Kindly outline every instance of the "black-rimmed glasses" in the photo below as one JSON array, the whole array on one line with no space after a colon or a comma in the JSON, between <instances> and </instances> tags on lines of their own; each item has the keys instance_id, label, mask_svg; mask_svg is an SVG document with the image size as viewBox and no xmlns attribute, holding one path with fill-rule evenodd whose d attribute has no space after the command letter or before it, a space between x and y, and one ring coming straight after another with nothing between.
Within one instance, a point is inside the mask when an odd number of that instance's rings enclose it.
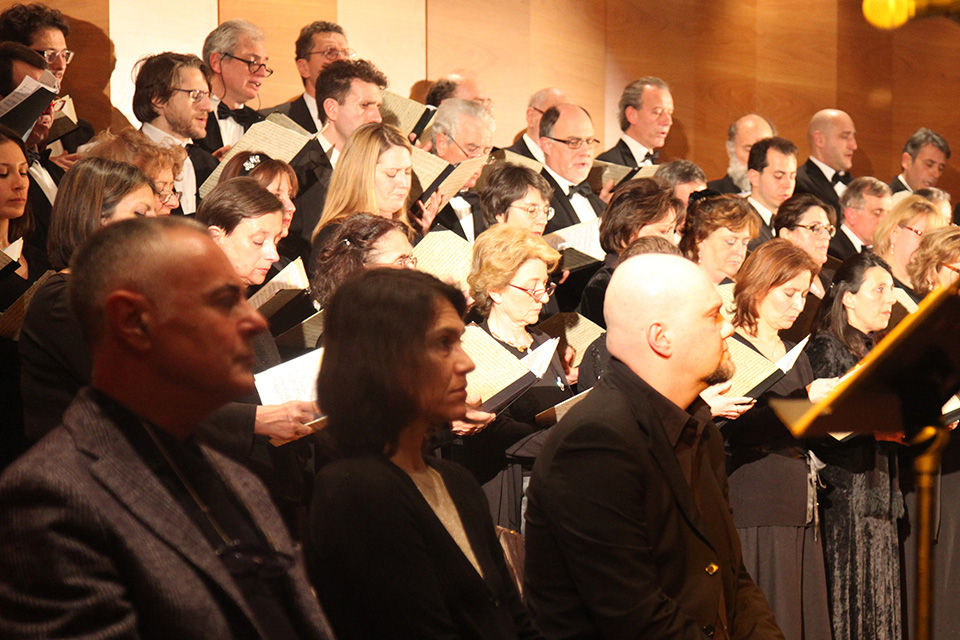
<instances>
[{"instance_id":1,"label":"black-rimmed glasses","mask_svg":"<svg viewBox=\"0 0 960 640\"><path fill-rule=\"evenodd\" d=\"M352 60L356 58L356 53L352 48L340 49L333 47L318 51L312 51L307 53L306 56L317 55L321 55L329 61L335 61L341 59L348 60Z\"/></svg>"},{"instance_id":2,"label":"black-rimmed glasses","mask_svg":"<svg viewBox=\"0 0 960 640\"><path fill-rule=\"evenodd\" d=\"M265 77L269 77L274 73L273 69L267 67L266 63L262 63L255 60L247 60L228 53L223 53L222 56L229 58L245 63L248 67L250 74L255 75L262 70L265 73Z\"/></svg>"},{"instance_id":3,"label":"black-rimmed glasses","mask_svg":"<svg viewBox=\"0 0 960 640\"><path fill-rule=\"evenodd\" d=\"M557 285L551 282L545 285L545 287L541 289L531 289L510 283L507 285L524 292L531 296L535 302L543 303L555 292Z\"/></svg>"},{"instance_id":4,"label":"black-rimmed glasses","mask_svg":"<svg viewBox=\"0 0 960 640\"><path fill-rule=\"evenodd\" d=\"M580 138L561 139L549 136L545 136L547 139L564 144L572 150L577 150L583 147L584 144L587 144L589 148L593 149L600 143L599 139L593 138L584 139Z\"/></svg>"},{"instance_id":5,"label":"black-rimmed glasses","mask_svg":"<svg viewBox=\"0 0 960 640\"><path fill-rule=\"evenodd\" d=\"M806 225L797 224L796 227L805 229L817 236L826 233L831 239L836 233L836 228L832 225L824 225L820 223L815 223Z\"/></svg>"}]
</instances>

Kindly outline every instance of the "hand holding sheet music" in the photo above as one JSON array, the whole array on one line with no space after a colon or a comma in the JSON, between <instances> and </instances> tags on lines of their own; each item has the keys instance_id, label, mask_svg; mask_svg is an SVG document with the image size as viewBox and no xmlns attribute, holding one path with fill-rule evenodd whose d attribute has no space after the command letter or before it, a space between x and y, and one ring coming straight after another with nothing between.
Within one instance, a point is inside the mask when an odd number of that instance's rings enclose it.
<instances>
[{"instance_id":1,"label":"hand holding sheet music","mask_svg":"<svg viewBox=\"0 0 960 640\"><path fill-rule=\"evenodd\" d=\"M323 349L320 348L254 375L255 384L262 404L268 406L287 405L294 402L292 409L304 410L304 403L310 404L312 415L300 416L296 422L303 427L310 427L309 431L297 428L296 436L301 437L324 426L326 420L319 414L315 404L317 399L316 388L316 381L322 361ZM276 437L270 441L275 445L285 444L296 437Z\"/></svg>"}]
</instances>

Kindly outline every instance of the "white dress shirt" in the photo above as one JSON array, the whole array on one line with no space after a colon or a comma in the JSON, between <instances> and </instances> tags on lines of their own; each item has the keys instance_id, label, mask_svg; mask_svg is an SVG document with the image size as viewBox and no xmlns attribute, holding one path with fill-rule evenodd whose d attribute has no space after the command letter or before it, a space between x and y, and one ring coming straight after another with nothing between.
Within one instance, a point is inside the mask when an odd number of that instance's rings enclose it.
<instances>
[{"instance_id":1,"label":"white dress shirt","mask_svg":"<svg viewBox=\"0 0 960 640\"><path fill-rule=\"evenodd\" d=\"M827 180L832 182L835 173L837 173L835 170L813 156L808 157L814 164L820 168ZM839 181L837 183L832 185L838 196L842 196L848 186Z\"/></svg>"},{"instance_id":2,"label":"white dress shirt","mask_svg":"<svg viewBox=\"0 0 960 640\"><path fill-rule=\"evenodd\" d=\"M757 200L752 195L747 197L748 202L758 213L765 224L772 229L772 219L774 212L772 211Z\"/></svg>"},{"instance_id":3,"label":"white dress shirt","mask_svg":"<svg viewBox=\"0 0 960 640\"><path fill-rule=\"evenodd\" d=\"M331 166L335 168L339 157L340 153L333 144L323 134L325 127L318 128L318 134L316 134L316 138L329 159Z\"/></svg>"},{"instance_id":4,"label":"white dress shirt","mask_svg":"<svg viewBox=\"0 0 960 640\"><path fill-rule=\"evenodd\" d=\"M219 126L223 146L231 146L240 140L244 133L243 126L231 117L224 119L217 118L217 110L221 101L218 97L211 95L213 110L210 116L215 118Z\"/></svg>"},{"instance_id":5,"label":"white dress shirt","mask_svg":"<svg viewBox=\"0 0 960 640\"><path fill-rule=\"evenodd\" d=\"M561 188L564 196L568 198L580 222L584 222L597 219L597 215L588 199L580 193L576 193L572 196L569 195L571 190L575 185L558 174L549 167L545 165L546 169Z\"/></svg>"},{"instance_id":6,"label":"white dress shirt","mask_svg":"<svg viewBox=\"0 0 960 640\"><path fill-rule=\"evenodd\" d=\"M314 122L316 129L318 132L322 130L324 126L319 117L318 104L317 106L316 98L304 92L303 98L309 112Z\"/></svg>"},{"instance_id":7,"label":"white dress shirt","mask_svg":"<svg viewBox=\"0 0 960 640\"><path fill-rule=\"evenodd\" d=\"M194 166L189 155L185 159L180 175L175 178L174 187L180 194L180 205L182 212L186 215L191 215L195 213L197 208L197 197L198 185ZM149 123L144 123L141 128L141 132L147 137L158 144L169 146L180 146L184 148L189 144L191 140L182 140L160 129Z\"/></svg>"},{"instance_id":8,"label":"white dress shirt","mask_svg":"<svg viewBox=\"0 0 960 640\"><path fill-rule=\"evenodd\" d=\"M855 233L847 227L845 223L842 223L840 227L840 231L845 234L850 241L858 252L862 252L865 245Z\"/></svg>"},{"instance_id":9,"label":"white dress shirt","mask_svg":"<svg viewBox=\"0 0 960 640\"><path fill-rule=\"evenodd\" d=\"M467 240L472 243L475 239L474 234L474 225L472 207L465 199L458 194L450 199L449 204L453 209L464 232Z\"/></svg>"},{"instance_id":10,"label":"white dress shirt","mask_svg":"<svg viewBox=\"0 0 960 640\"><path fill-rule=\"evenodd\" d=\"M545 163L545 157L543 152L536 141L525 132L522 137L522 140L534 158L541 163Z\"/></svg>"},{"instance_id":11,"label":"white dress shirt","mask_svg":"<svg viewBox=\"0 0 960 640\"><path fill-rule=\"evenodd\" d=\"M630 136L626 133L622 131L620 138L627 145L635 159L638 167L641 167L649 165L654 165L652 159L646 157L648 153L653 153L654 149L649 149Z\"/></svg>"}]
</instances>

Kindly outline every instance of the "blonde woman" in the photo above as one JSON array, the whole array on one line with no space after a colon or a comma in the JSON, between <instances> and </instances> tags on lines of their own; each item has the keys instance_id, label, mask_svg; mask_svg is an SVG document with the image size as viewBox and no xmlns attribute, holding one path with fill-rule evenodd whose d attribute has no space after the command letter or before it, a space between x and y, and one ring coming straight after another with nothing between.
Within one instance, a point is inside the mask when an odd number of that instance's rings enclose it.
<instances>
[{"instance_id":1,"label":"blonde woman","mask_svg":"<svg viewBox=\"0 0 960 640\"><path fill-rule=\"evenodd\" d=\"M916 297L910 285L911 279L907 267L914 253L918 248L924 234L944 226L948 223L939 210L925 198L914 194L899 201L887 215L882 218L875 229L873 251L887 262L893 275L895 287L899 288Z\"/></svg>"}]
</instances>

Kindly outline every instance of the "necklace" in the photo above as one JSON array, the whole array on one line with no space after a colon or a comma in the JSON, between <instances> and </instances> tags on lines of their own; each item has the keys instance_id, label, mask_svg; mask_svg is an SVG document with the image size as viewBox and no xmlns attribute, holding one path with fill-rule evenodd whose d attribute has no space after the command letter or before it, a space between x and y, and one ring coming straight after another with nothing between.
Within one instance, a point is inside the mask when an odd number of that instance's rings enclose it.
<instances>
[{"instance_id":1,"label":"necklace","mask_svg":"<svg viewBox=\"0 0 960 640\"><path fill-rule=\"evenodd\" d=\"M525 345L518 344L508 340L500 336L491 329L490 332L492 336L501 342L507 344L507 345L516 349L521 352L525 352L529 350L532 343L532 337L530 342Z\"/></svg>"}]
</instances>

